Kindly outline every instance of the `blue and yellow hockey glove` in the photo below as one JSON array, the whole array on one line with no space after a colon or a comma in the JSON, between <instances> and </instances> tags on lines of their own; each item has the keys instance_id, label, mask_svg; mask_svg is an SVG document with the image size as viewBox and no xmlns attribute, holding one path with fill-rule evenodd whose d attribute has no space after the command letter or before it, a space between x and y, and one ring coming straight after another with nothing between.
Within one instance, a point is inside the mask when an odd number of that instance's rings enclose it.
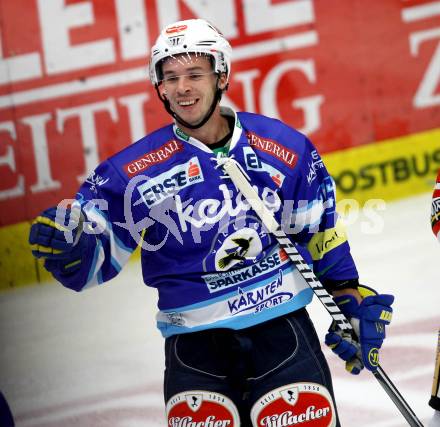
<instances>
[{"instance_id":1,"label":"blue and yellow hockey glove","mask_svg":"<svg viewBox=\"0 0 440 427\"><path fill-rule=\"evenodd\" d=\"M336 354L346 362L346 369L351 373L357 375L364 367L371 371L375 371L379 363L379 351L385 338L385 326L390 324L392 316L392 310L391 306L394 300L394 296L386 294L378 294L373 290L364 286L359 286L358 290L363 297L363 301L359 304L354 296L348 294L334 298L335 302L339 307L344 315L348 318L353 327L354 333L343 332L332 323L325 338L325 342L332 350Z\"/></svg>"},{"instance_id":2,"label":"blue and yellow hockey glove","mask_svg":"<svg viewBox=\"0 0 440 427\"><path fill-rule=\"evenodd\" d=\"M45 259L45 268L49 271L58 271L65 274L73 273L80 268L81 260L89 241L88 236L82 232L82 215L79 205L72 208L59 206L57 207L52 207L42 212L33 222L30 230L29 241L34 257Z\"/></svg>"}]
</instances>

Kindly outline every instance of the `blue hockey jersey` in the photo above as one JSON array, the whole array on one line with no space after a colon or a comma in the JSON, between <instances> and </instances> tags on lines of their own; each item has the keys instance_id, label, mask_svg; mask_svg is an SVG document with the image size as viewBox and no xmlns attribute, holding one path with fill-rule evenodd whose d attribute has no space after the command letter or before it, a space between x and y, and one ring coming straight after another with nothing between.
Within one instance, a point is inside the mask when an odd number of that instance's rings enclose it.
<instances>
[{"instance_id":1,"label":"blue hockey jersey","mask_svg":"<svg viewBox=\"0 0 440 427\"><path fill-rule=\"evenodd\" d=\"M76 197L85 217L84 231L93 242L84 256L79 271L68 277L54 271L55 277L65 286L78 291L109 280L118 274L136 247L141 244L141 259L144 283L157 289L159 294L157 324L163 336L219 327L239 329L254 325L304 307L311 301L313 293L274 238L261 224L255 212L218 165L218 159L209 147L186 134L174 124L155 131L100 164L81 187ZM319 278L334 280L346 280L358 277L343 227L335 211L334 185L317 151L306 137L278 120L250 113L237 113L222 107L222 114L234 116L235 122L229 153L245 170L258 194L274 214Z\"/></svg>"}]
</instances>

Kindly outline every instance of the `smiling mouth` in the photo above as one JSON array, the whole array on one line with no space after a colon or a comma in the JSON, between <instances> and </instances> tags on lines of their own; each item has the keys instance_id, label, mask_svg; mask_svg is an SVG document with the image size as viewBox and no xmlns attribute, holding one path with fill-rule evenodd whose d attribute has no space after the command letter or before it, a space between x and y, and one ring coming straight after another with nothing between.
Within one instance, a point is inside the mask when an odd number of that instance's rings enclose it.
<instances>
[{"instance_id":1,"label":"smiling mouth","mask_svg":"<svg viewBox=\"0 0 440 427\"><path fill-rule=\"evenodd\" d=\"M197 99L194 99L190 100L182 100L177 102L177 103L179 106L180 107L189 107L195 105L198 101Z\"/></svg>"}]
</instances>

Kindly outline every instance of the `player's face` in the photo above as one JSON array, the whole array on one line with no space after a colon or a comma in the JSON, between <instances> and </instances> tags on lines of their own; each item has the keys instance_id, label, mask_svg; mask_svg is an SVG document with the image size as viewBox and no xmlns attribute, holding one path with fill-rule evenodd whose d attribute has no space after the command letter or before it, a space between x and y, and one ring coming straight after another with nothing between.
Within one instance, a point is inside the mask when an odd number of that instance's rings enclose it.
<instances>
[{"instance_id":1,"label":"player's face","mask_svg":"<svg viewBox=\"0 0 440 427\"><path fill-rule=\"evenodd\" d=\"M191 124L197 124L204 118L210 107L213 101L216 89L217 75L213 72L211 63L208 57L192 54L182 54L175 57L166 59L162 66L163 80L160 89L162 96L166 97L170 103L171 109L180 117L185 121ZM221 81L225 78L221 76Z\"/></svg>"}]
</instances>

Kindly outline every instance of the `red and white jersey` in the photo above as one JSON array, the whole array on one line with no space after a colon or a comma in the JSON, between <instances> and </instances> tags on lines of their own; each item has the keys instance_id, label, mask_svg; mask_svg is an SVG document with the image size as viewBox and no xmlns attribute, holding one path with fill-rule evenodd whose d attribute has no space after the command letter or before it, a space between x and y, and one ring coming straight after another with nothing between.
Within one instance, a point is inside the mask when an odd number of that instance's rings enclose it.
<instances>
[{"instance_id":1,"label":"red and white jersey","mask_svg":"<svg viewBox=\"0 0 440 427\"><path fill-rule=\"evenodd\" d=\"M440 241L440 169L437 176L432 199L431 216L431 223L432 229L438 240Z\"/></svg>"},{"instance_id":2,"label":"red and white jersey","mask_svg":"<svg viewBox=\"0 0 440 427\"><path fill-rule=\"evenodd\" d=\"M432 198L431 221L432 229L440 243L440 171L439 169L436 181ZM432 408L436 409L436 411L440 411L440 328L438 334L437 354L431 396L429 403Z\"/></svg>"}]
</instances>

